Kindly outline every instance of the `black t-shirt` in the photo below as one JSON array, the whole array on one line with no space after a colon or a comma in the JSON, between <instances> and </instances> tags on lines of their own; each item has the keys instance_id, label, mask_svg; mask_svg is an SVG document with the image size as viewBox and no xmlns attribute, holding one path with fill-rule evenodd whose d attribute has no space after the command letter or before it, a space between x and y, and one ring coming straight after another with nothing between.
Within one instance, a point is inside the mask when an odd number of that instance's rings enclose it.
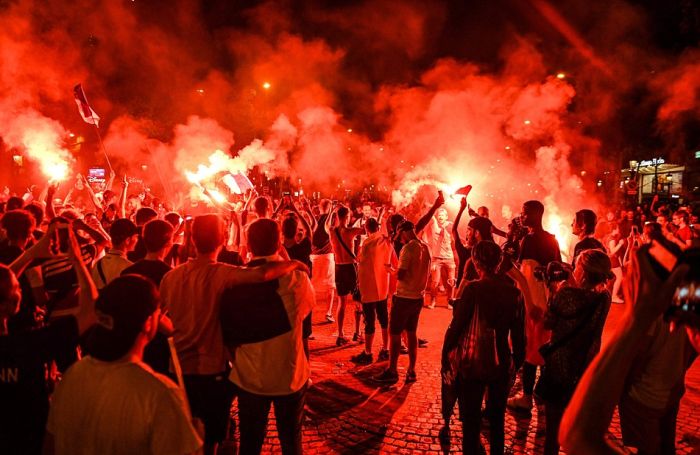
<instances>
[{"instance_id":1,"label":"black t-shirt","mask_svg":"<svg viewBox=\"0 0 700 455\"><path fill-rule=\"evenodd\" d=\"M307 265L311 271L312 264L310 258L312 247L311 241L307 236L304 239L290 247L285 246L285 248L290 258L290 259L297 260Z\"/></svg>"},{"instance_id":2,"label":"black t-shirt","mask_svg":"<svg viewBox=\"0 0 700 455\"><path fill-rule=\"evenodd\" d=\"M138 274L150 279L158 287L164 275L173 268L161 260L153 260L143 259L128 267L121 272L121 275L132 274Z\"/></svg>"},{"instance_id":3,"label":"black t-shirt","mask_svg":"<svg viewBox=\"0 0 700 455\"><path fill-rule=\"evenodd\" d=\"M230 265L239 266L243 265L243 261L239 253L234 251L230 251L225 249L222 249L217 257L217 261L220 262L225 263Z\"/></svg>"},{"instance_id":4,"label":"black t-shirt","mask_svg":"<svg viewBox=\"0 0 700 455\"><path fill-rule=\"evenodd\" d=\"M2 408L0 415L0 448L2 453L40 453L48 414L50 385L47 373L50 363L69 349L74 349L78 342L78 326L74 317L63 317L52 321L43 328L0 337L0 401Z\"/></svg>"},{"instance_id":5,"label":"black t-shirt","mask_svg":"<svg viewBox=\"0 0 700 455\"><path fill-rule=\"evenodd\" d=\"M574 248L574 254L572 264L575 265L576 259L580 253L586 250L600 250L605 252L606 250L602 243L596 239L592 237L587 237L577 243Z\"/></svg>"},{"instance_id":6,"label":"black t-shirt","mask_svg":"<svg viewBox=\"0 0 700 455\"><path fill-rule=\"evenodd\" d=\"M526 259L532 259L536 261L541 265L546 265L553 261L561 261L561 255L559 245L554 235L542 230L531 232L521 241L519 263Z\"/></svg>"},{"instance_id":7,"label":"black t-shirt","mask_svg":"<svg viewBox=\"0 0 700 455\"><path fill-rule=\"evenodd\" d=\"M470 258L471 258L471 248L469 248L463 243L461 239L456 238L454 244L458 259L458 264L457 277L456 283L458 287L465 275L465 271ZM467 279L473 279L468 277L467 277Z\"/></svg>"},{"instance_id":8,"label":"black t-shirt","mask_svg":"<svg viewBox=\"0 0 700 455\"><path fill-rule=\"evenodd\" d=\"M145 258L147 252L145 244L142 238L140 232L136 245L134 246L134 250L127 252L127 259L132 262L137 262Z\"/></svg>"}]
</instances>

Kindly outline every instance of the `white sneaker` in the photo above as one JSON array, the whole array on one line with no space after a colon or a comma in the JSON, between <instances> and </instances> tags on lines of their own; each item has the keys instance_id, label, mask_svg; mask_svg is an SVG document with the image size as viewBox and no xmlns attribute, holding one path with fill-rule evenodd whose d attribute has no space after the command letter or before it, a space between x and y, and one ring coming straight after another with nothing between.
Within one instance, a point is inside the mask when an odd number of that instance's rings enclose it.
<instances>
[{"instance_id":1,"label":"white sneaker","mask_svg":"<svg viewBox=\"0 0 700 455\"><path fill-rule=\"evenodd\" d=\"M508 399L507 404L508 407L515 410L527 411L531 410L533 404L533 400L532 395L522 394L515 397Z\"/></svg>"}]
</instances>

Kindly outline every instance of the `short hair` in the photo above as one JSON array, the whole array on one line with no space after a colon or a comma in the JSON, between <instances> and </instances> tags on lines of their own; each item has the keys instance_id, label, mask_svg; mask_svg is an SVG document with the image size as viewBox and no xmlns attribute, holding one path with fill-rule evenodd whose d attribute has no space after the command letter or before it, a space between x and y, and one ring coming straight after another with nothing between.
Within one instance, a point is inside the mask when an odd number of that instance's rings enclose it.
<instances>
[{"instance_id":1,"label":"short hair","mask_svg":"<svg viewBox=\"0 0 700 455\"><path fill-rule=\"evenodd\" d=\"M132 221L126 218L118 218L111 224L109 232L112 243L113 246L120 245L133 236L138 234L138 229Z\"/></svg>"},{"instance_id":2,"label":"short hair","mask_svg":"<svg viewBox=\"0 0 700 455\"><path fill-rule=\"evenodd\" d=\"M262 216L267 215L270 209L270 202L268 198L263 196L258 196L255 200L253 204L254 210L258 215Z\"/></svg>"},{"instance_id":3,"label":"short hair","mask_svg":"<svg viewBox=\"0 0 700 455\"><path fill-rule=\"evenodd\" d=\"M298 220L296 216L288 216L283 220L282 225L282 232L283 236L287 239L292 239L296 236L298 229L298 224L299 226Z\"/></svg>"},{"instance_id":4,"label":"short hair","mask_svg":"<svg viewBox=\"0 0 700 455\"><path fill-rule=\"evenodd\" d=\"M182 217L176 212L170 212L164 215L164 220L171 224L174 228L179 228L182 221Z\"/></svg>"},{"instance_id":5,"label":"short hair","mask_svg":"<svg viewBox=\"0 0 700 455\"><path fill-rule=\"evenodd\" d=\"M24 202L23 198L16 196L12 196L7 200L6 205L6 211L17 210L15 209L20 209L24 206Z\"/></svg>"},{"instance_id":6,"label":"short hair","mask_svg":"<svg viewBox=\"0 0 700 455\"><path fill-rule=\"evenodd\" d=\"M250 224L247 229L247 240L248 248L254 256L267 256L275 254L278 250L280 238L280 229L278 224L273 220L263 218L255 221Z\"/></svg>"},{"instance_id":7,"label":"short hair","mask_svg":"<svg viewBox=\"0 0 700 455\"><path fill-rule=\"evenodd\" d=\"M36 226L40 226L44 219L44 209L42 205L36 202L31 203L26 205L25 210L29 212L35 219L36 223Z\"/></svg>"},{"instance_id":8,"label":"short hair","mask_svg":"<svg viewBox=\"0 0 700 455\"><path fill-rule=\"evenodd\" d=\"M612 273L611 260L605 252L598 250L583 250L576 259L576 267L582 267L585 280L591 285L595 286L614 278L614 274Z\"/></svg>"},{"instance_id":9,"label":"short hair","mask_svg":"<svg viewBox=\"0 0 700 455\"><path fill-rule=\"evenodd\" d=\"M137 226L141 226L152 220L157 218L158 214L153 208L147 207L141 207L135 212L134 220Z\"/></svg>"},{"instance_id":10,"label":"short hair","mask_svg":"<svg viewBox=\"0 0 700 455\"><path fill-rule=\"evenodd\" d=\"M576 212L575 216L576 224L582 224L584 228L584 233L588 235L594 233L597 222L597 215L592 210L588 209L583 209Z\"/></svg>"},{"instance_id":11,"label":"short hair","mask_svg":"<svg viewBox=\"0 0 700 455\"><path fill-rule=\"evenodd\" d=\"M406 218L402 215L397 213L391 214L388 220L389 222L389 228L393 231L397 231L398 227L405 219Z\"/></svg>"},{"instance_id":12,"label":"short hair","mask_svg":"<svg viewBox=\"0 0 700 455\"><path fill-rule=\"evenodd\" d=\"M371 217L366 220L365 225L368 232L373 233L377 232L379 229L379 222L374 218Z\"/></svg>"},{"instance_id":13,"label":"short hair","mask_svg":"<svg viewBox=\"0 0 700 455\"><path fill-rule=\"evenodd\" d=\"M488 273L494 273L501 261L502 257L502 252L499 246L495 242L482 240L475 245L472 252L472 258L477 268Z\"/></svg>"},{"instance_id":14,"label":"short hair","mask_svg":"<svg viewBox=\"0 0 700 455\"><path fill-rule=\"evenodd\" d=\"M101 291L95 305L98 321L90 332L87 342L89 349L90 355L100 360L109 362L118 360L128 353L133 346L147 319L155 312L159 305L159 295L158 290L152 281L139 275L128 274L116 278L105 286Z\"/></svg>"},{"instance_id":15,"label":"short hair","mask_svg":"<svg viewBox=\"0 0 700 455\"><path fill-rule=\"evenodd\" d=\"M155 219L157 220L152 220L145 224L143 231L142 238L147 252L152 253L160 251L168 245L172 240L174 230L172 225L166 221Z\"/></svg>"},{"instance_id":16,"label":"short hair","mask_svg":"<svg viewBox=\"0 0 700 455\"><path fill-rule=\"evenodd\" d=\"M330 207L332 203L329 199L321 199L318 204L320 209L324 211L327 211Z\"/></svg>"},{"instance_id":17,"label":"short hair","mask_svg":"<svg viewBox=\"0 0 700 455\"><path fill-rule=\"evenodd\" d=\"M541 218L544 214L544 205L540 201L534 200L524 202L523 206L529 213L537 217Z\"/></svg>"},{"instance_id":18,"label":"short hair","mask_svg":"<svg viewBox=\"0 0 700 455\"><path fill-rule=\"evenodd\" d=\"M447 209L445 207L441 207L437 209L435 213L437 216L437 214L442 212L447 213Z\"/></svg>"},{"instance_id":19,"label":"short hair","mask_svg":"<svg viewBox=\"0 0 700 455\"><path fill-rule=\"evenodd\" d=\"M348 208L342 205L337 209L337 214L338 218L344 218L348 216L349 212L350 212Z\"/></svg>"},{"instance_id":20,"label":"short hair","mask_svg":"<svg viewBox=\"0 0 700 455\"><path fill-rule=\"evenodd\" d=\"M675 217L683 218L682 219L686 225L689 221L689 215L687 211L682 209L675 211L673 215Z\"/></svg>"},{"instance_id":21,"label":"short hair","mask_svg":"<svg viewBox=\"0 0 700 455\"><path fill-rule=\"evenodd\" d=\"M7 232L7 236L9 239L14 241L29 238L36 226L36 222L34 218L27 210L19 209L15 209L7 212L3 215L1 222L3 228Z\"/></svg>"},{"instance_id":22,"label":"short hair","mask_svg":"<svg viewBox=\"0 0 700 455\"><path fill-rule=\"evenodd\" d=\"M208 214L195 217L192 226L192 239L198 253L203 254L213 253L218 248L223 245L225 238L225 226L223 220L217 214Z\"/></svg>"}]
</instances>

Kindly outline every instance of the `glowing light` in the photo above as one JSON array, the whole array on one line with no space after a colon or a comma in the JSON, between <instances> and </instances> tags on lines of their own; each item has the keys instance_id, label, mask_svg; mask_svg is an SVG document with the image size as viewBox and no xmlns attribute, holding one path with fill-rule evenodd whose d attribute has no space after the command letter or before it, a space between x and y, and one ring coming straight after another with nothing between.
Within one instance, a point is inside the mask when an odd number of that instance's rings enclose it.
<instances>
[{"instance_id":1,"label":"glowing light","mask_svg":"<svg viewBox=\"0 0 700 455\"><path fill-rule=\"evenodd\" d=\"M586 171L584 170L580 172L580 174L582 177L586 175Z\"/></svg>"},{"instance_id":2,"label":"glowing light","mask_svg":"<svg viewBox=\"0 0 700 455\"><path fill-rule=\"evenodd\" d=\"M566 78L566 74L562 72L561 72L557 74L556 77L561 80L561 79L565 79Z\"/></svg>"},{"instance_id":3,"label":"glowing light","mask_svg":"<svg viewBox=\"0 0 700 455\"><path fill-rule=\"evenodd\" d=\"M42 163L42 171L50 178L48 179L55 182L57 181L61 181L65 179L68 173L68 164L65 162L61 162L58 161L54 162L48 162Z\"/></svg>"},{"instance_id":4,"label":"glowing light","mask_svg":"<svg viewBox=\"0 0 700 455\"><path fill-rule=\"evenodd\" d=\"M69 135L67 135L71 138L74 138L75 136L75 134L73 133L69 133Z\"/></svg>"},{"instance_id":5,"label":"glowing light","mask_svg":"<svg viewBox=\"0 0 700 455\"><path fill-rule=\"evenodd\" d=\"M268 82L264 82L262 85L263 89L265 90L269 90L271 88L271 84Z\"/></svg>"},{"instance_id":6,"label":"glowing light","mask_svg":"<svg viewBox=\"0 0 700 455\"><path fill-rule=\"evenodd\" d=\"M196 93L197 92L200 94L204 94L204 89L203 89L199 88L201 89L196 89Z\"/></svg>"},{"instance_id":7,"label":"glowing light","mask_svg":"<svg viewBox=\"0 0 700 455\"><path fill-rule=\"evenodd\" d=\"M208 157L209 165L199 164L196 172L185 171L185 176L192 184L198 184L204 180L213 176L219 172L227 169L227 165L229 161L229 157L221 150L216 150L213 154Z\"/></svg>"},{"instance_id":8,"label":"glowing light","mask_svg":"<svg viewBox=\"0 0 700 455\"><path fill-rule=\"evenodd\" d=\"M524 124L526 125L530 125L531 123L531 121L529 120L524 120Z\"/></svg>"},{"instance_id":9,"label":"glowing light","mask_svg":"<svg viewBox=\"0 0 700 455\"><path fill-rule=\"evenodd\" d=\"M347 131L348 133L352 133L353 132L352 128L348 128Z\"/></svg>"},{"instance_id":10,"label":"glowing light","mask_svg":"<svg viewBox=\"0 0 700 455\"><path fill-rule=\"evenodd\" d=\"M221 203L226 201L226 197L218 191L214 189L210 190L208 190L209 195L210 195L214 201Z\"/></svg>"},{"instance_id":11,"label":"glowing light","mask_svg":"<svg viewBox=\"0 0 700 455\"><path fill-rule=\"evenodd\" d=\"M558 214L552 213L546 216L545 229L549 232L554 235L560 247L560 250L565 258L568 257L571 243L570 231L569 227Z\"/></svg>"},{"instance_id":12,"label":"glowing light","mask_svg":"<svg viewBox=\"0 0 700 455\"><path fill-rule=\"evenodd\" d=\"M13 157L12 158L14 163L18 166L22 166L23 164L23 157L20 155L13 155Z\"/></svg>"}]
</instances>

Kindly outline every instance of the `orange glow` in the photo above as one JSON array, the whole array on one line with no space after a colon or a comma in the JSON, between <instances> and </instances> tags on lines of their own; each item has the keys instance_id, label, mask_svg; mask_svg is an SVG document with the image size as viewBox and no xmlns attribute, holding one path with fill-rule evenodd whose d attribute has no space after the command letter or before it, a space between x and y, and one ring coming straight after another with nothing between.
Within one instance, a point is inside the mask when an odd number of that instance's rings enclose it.
<instances>
[{"instance_id":1,"label":"orange glow","mask_svg":"<svg viewBox=\"0 0 700 455\"><path fill-rule=\"evenodd\" d=\"M265 90L269 90L271 88L271 84L268 82L264 82L262 85L263 89Z\"/></svg>"}]
</instances>

